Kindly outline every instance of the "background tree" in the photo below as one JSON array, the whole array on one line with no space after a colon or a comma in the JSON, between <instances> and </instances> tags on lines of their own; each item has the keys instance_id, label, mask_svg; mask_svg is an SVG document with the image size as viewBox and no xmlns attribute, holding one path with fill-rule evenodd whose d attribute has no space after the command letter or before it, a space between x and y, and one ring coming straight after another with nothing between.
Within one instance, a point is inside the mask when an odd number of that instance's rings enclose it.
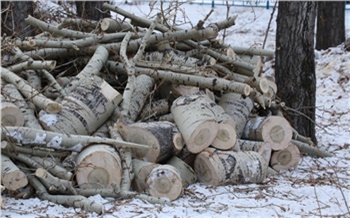
<instances>
[{"instance_id":1,"label":"background tree","mask_svg":"<svg viewBox=\"0 0 350 218\"><path fill-rule=\"evenodd\" d=\"M33 1L1 1L1 33L2 35L6 34L8 36L15 36L19 37L34 36L34 28L24 23L24 19L29 15L33 15L34 3Z\"/></svg>"},{"instance_id":2,"label":"background tree","mask_svg":"<svg viewBox=\"0 0 350 218\"><path fill-rule=\"evenodd\" d=\"M86 19L95 20L99 20L103 18L110 17L110 16L109 12L104 12L102 11L102 7L103 3L106 3L103 1L76 1L77 15L82 18Z\"/></svg>"},{"instance_id":3,"label":"background tree","mask_svg":"<svg viewBox=\"0 0 350 218\"><path fill-rule=\"evenodd\" d=\"M334 1L324 2L321 1L317 3L317 24L316 45L316 49L325 49L339 45L345 41L345 1L341 1L337 2Z\"/></svg>"},{"instance_id":4,"label":"background tree","mask_svg":"<svg viewBox=\"0 0 350 218\"><path fill-rule=\"evenodd\" d=\"M279 2L277 20L276 45L276 57L275 74L278 91L277 96L290 108L285 115L290 121L292 125L299 133L309 137L316 143L315 132L315 112L316 90L315 64L314 59L314 35L316 11L316 2L284 2Z\"/></svg>"}]
</instances>

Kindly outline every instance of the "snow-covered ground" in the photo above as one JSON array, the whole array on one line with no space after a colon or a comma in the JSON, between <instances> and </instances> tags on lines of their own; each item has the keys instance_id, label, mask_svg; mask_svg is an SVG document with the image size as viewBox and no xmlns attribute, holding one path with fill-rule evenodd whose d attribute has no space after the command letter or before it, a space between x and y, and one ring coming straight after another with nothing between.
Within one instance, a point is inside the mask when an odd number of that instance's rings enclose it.
<instances>
[{"instance_id":1,"label":"snow-covered ground","mask_svg":"<svg viewBox=\"0 0 350 218\"><path fill-rule=\"evenodd\" d=\"M173 206L155 205L136 199L126 200L103 199L99 195L90 198L102 202L105 206L105 212L104 217L229 217L350 217L349 209L350 203L350 84L350 52L345 52L341 44L340 46L323 51L316 51L317 73L317 135L319 146L333 153L335 157L318 159L304 156L296 169L283 172L275 176L269 176L262 184L240 185L232 185L213 187L195 184L184 190L184 196L173 202ZM241 7L230 7L230 16L238 15L236 26L229 29L226 43L242 46L262 46L272 9ZM6 202L0 217L97 217L97 214L82 214L79 209L68 208L45 201L41 201L37 198L25 200L16 200L5 196ZM211 9L208 5L187 4L182 6L182 10L177 12L177 16L186 22L190 21L195 25L199 19L203 19ZM133 6L116 3L125 9L139 15L148 14L149 10L148 4L144 4ZM272 21L267 40L266 48L274 50L274 44L276 25L276 12ZM214 13L209 17L209 22L220 21L226 17L226 6L216 6ZM347 37L350 37L350 10L346 10L346 29Z\"/></svg>"}]
</instances>

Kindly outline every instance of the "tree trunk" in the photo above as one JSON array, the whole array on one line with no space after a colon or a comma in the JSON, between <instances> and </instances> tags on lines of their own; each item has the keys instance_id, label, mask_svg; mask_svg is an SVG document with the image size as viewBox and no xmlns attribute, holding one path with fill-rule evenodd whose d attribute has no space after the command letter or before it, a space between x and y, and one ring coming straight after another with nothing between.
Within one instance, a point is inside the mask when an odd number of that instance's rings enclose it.
<instances>
[{"instance_id":1,"label":"tree trunk","mask_svg":"<svg viewBox=\"0 0 350 218\"><path fill-rule=\"evenodd\" d=\"M105 3L102 1L76 1L77 15L83 19L98 20L108 17L110 17L110 14L106 12L103 12L102 5Z\"/></svg>"},{"instance_id":2,"label":"tree trunk","mask_svg":"<svg viewBox=\"0 0 350 218\"><path fill-rule=\"evenodd\" d=\"M2 35L5 34L9 36L25 37L34 35L34 28L25 24L24 20L28 15L33 14L34 8L34 2L30 1L1 1L1 27Z\"/></svg>"},{"instance_id":3,"label":"tree trunk","mask_svg":"<svg viewBox=\"0 0 350 218\"><path fill-rule=\"evenodd\" d=\"M326 2L321 1L317 3L317 22L316 45L316 49L325 49L339 45L345 41L345 1L332 2L334 1Z\"/></svg>"},{"instance_id":4,"label":"tree trunk","mask_svg":"<svg viewBox=\"0 0 350 218\"><path fill-rule=\"evenodd\" d=\"M310 137L316 144L315 131L315 113L316 85L314 51L315 7L316 2L279 2L277 21L276 44L276 61L275 72L276 82L278 89L277 96L286 103L286 106L292 108L299 113L284 113L285 117L290 120L293 127L301 134Z\"/></svg>"}]
</instances>

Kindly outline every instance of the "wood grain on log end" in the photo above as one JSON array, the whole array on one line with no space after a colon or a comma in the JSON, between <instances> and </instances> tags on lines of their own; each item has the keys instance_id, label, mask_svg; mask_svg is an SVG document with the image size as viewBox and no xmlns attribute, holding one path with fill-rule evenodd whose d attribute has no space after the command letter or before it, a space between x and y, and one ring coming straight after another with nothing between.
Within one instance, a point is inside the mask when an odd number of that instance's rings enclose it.
<instances>
[{"instance_id":1,"label":"wood grain on log end","mask_svg":"<svg viewBox=\"0 0 350 218\"><path fill-rule=\"evenodd\" d=\"M1 102L1 124L4 126L23 126L25 121L24 116L20 109L14 104L9 102Z\"/></svg>"},{"instance_id":2,"label":"wood grain on log end","mask_svg":"<svg viewBox=\"0 0 350 218\"><path fill-rule=\"evenodd\" d=\"M270 164L273 169L277 171L285 170L290 169L295 167L299 164L300 158L300 152L297 146L291 143L285 149L273 152L271 156Z\"/></svg>"}]
</instances>

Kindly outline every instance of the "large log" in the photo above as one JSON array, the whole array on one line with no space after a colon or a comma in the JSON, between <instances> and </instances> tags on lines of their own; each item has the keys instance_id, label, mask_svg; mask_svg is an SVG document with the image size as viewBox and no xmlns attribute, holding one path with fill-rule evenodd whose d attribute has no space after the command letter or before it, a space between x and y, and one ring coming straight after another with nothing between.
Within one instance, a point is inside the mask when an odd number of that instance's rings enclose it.
<instances>
[{"instance_id":1,"label":"large log","mask_svg":"<svg viewBox=\"0 0 350 218\"><path fill-rule=\"evenodd\" d=\"M176 99L173 103L171 109L171 113L173 114L175 122L184 139L186 145L189 151L193 153L198 153L205 149L213 142L217 135L218 131L218 124L215 116L211 109L212 107L208 101L204 104L201 99L205 99L205 97L200 95L190 95L188 96L182 96Z\"/></svg>"},{"instance_id":2,"label":"large log","mask_svg":"<svg viewBox=\"0 0 350 218\"><path fill-rule=\"evenodd\" d=\"M45 113L43 110L40 114L40 121L44 129L60 133L83 135L90 135L102 125L111 115L116 107L122 99L121 95L105 81L97 76L91 76L79 81L82 83L74 89L62 102L63 110L56 115Z\"/></svg>"},{"instance_id":3,"label":"large log","mask_svg":"<svg viewBox=\"0 0 350 218\"><path fill-rule=\"evenodd\" d=\"M160 121L158 122L151 122L145 123L141 122L128 125L123 124L122 122L118 122L117 126L120 133L125 141L144 144L148 145L152 148L146 151L137 150L133 150L133 154L135 158L142 159L146 161L151 162L157 163L166 161L176 154L180 152L184 145L181 135L175 125L175 124L165 121Z\"/></svg>"},{"instance_id":4,"label":"large log","mask_svg":"<svg viewBox=\"0 0 350 218\"><path fill-rule=\"evenodd\" d=\"M178 198L182 192L182 182L181 177L179 173L173 166L169 165L162 165L156 164L134 159L133 162L133 167L135 174L134 187L139 191L146 191L152 196L162 198L167 198L172 201Z\"/></svg>"},{"instance_id":5,"label":"large log","mask_svg":"<svg viewBox=\"0 0 350 218\"><path fill-rule=\"evenodd\" d=\"M235 184L256 183L260 183L266 178L268 165L262 156L256 152L251 151L245 152L223 151L217 150L213 148L208 148L196 156L194 165L194 169L197 175L199 181L206 184L214 185Z\"/></svg>"},{"instance_id":6,"label":"large log","mask_svg":"<svg viewBox=\"0 0 350 218\"><path fill-rule=\"evenodd\" d=\"M237 136L237 138L241 138L242 134L248 118L254 106L253 101L248 97L244 97L241 95L236 93L230 92L232 93L227 93L221 96L221 97L218 103L225 111L228 115L229 114L236 123L236 128L235 128Z\"/></svg>"},{"instance_id":7,"label":"large log","mask_svg":"<svg viewBox=\"0 0 350 218\"><path fill-rule=\"evenodd\" d=\"M270 165L274 170L278 171L290 169L295 167L299 164L300 158L300 152L297 146L292 143L288 143L290 144L284 149L278 151L274 151L271 156Z\"/></svg>"},{"instance_id":8,"label":"large log","mask_svg":"<svg viewBox=\"0 0 350 218\"><path fill-rule=\"evenodd\" d=\"M113 147L106 145L101 144L97 145L92 145L80 152L76 159L77 166L76 171L76 178L78 185L82 188L111 188L113 183L114 187L115 186L119 187L121 182L122 172L121 161L119 155Z\"/></svg>"},{"instance_id":9,"label":"large log","mask_svg":"<svg viewBox=\"0 0 350 218\"><path fill-rule=\"evenodd\" d=\"M285 118L277 116L269 116L265 117L257 117L249 119L247 122L242 135L242 139L246 139L258 141L265 141L270 143L272 150L281 150L286 148L289 144L292 138L293 133L292 128L289 123Z\"/></svg>"},{"instance_id":10,"label":"large log","mask_svg":"<svg viewBox=\"0 0 350 218\"><path fill-rule=\"evenodd\" d=\"M23 172L14 164L10 158L2 154L1 155L1 182L4 186L6 189L14 191L24 187L28 184L28 180L27 177L24 172Z\"/></svg>"}]
</instances>

